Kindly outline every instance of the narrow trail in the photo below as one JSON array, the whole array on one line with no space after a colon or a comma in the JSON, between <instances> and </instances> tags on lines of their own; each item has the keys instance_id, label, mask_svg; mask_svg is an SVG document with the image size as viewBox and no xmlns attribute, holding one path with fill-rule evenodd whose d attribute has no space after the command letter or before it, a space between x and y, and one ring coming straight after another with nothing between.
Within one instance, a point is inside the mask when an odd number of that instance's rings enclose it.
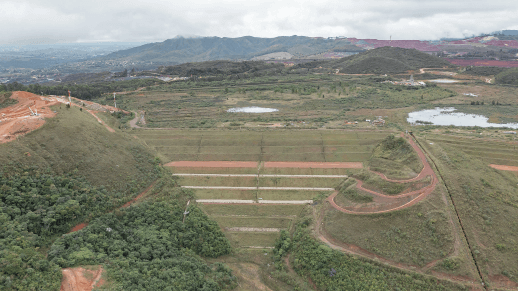
<instances>
[{"instance_id":1,"label":"narrow trail","mask_svg":"<svg viewBox=\"0 0 518 291\"><path fill-rule=\"evenodd\" d=\"M124 208L129 206L134 203L140 199L145 195L155 186L158 181L159 180L155 180L152 184L147 187L146 189L133 199L132 200L117 208L116 209ZM87 223L83 222L79 224L78 224L71 229L68 233L71 233L80 230L88 225Z\"/></svg>"},{"instance_id":2,"label":"narrow trail","mask_svg":"<svg viewBox=\"0 0 518 291\"><path fill-rule=\"evenodd\" d=\"M114 131L115 133L115 130L107 125L103 120L102 120L95 114L96 112L86 109L86 111L96 118L98 122L102 124L108 131L113 133Z\"/></svg>"}]
</instances>

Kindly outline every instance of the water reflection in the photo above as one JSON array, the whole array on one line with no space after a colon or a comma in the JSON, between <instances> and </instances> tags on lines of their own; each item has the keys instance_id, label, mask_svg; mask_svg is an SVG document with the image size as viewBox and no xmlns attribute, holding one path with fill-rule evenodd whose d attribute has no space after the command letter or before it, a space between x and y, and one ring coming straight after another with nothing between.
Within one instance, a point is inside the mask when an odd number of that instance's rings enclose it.
<instances>
[{"instance_id":1,"label":"water reflection","mask_svg":"<svg viewBox=\"0 0 518 291\"><path fill-rule=\"evenodd\" d=\"M438 107L434 109L423 110L409 113L407 120L409 123L416 124L428 124L446 126L452 125L457 126L464 126L492 127L505 127L518 129L518 124L516 123L501 124L493 123L489 123L487 117L480 115L472 114L468 114L460 112L454 112L456 109L452 107L442 108Z\"/></svg>"},{"instance_id":2,"label":"water reflection","mask_svg":"<svg viewBox=\"0 0 518 291\"><path fill-rule=\"evenodd\" d=\"M439 83L455 83L460 81L449 79L435 79L433 80L429 80L430 82Z\"/></svg>"},{"instance_id":3,"label":"water reflection","mask_svg":"<svg viewBox=\"0 0 518 291\"><path fill-rule=\"evenodd\" d=\"M278 111L278 109L272 108L267 108L252 106L254 107L245 107L231 108L227 110L227 112L238 113L267 113L274 112Z\"/></svg>"}]
</instances>

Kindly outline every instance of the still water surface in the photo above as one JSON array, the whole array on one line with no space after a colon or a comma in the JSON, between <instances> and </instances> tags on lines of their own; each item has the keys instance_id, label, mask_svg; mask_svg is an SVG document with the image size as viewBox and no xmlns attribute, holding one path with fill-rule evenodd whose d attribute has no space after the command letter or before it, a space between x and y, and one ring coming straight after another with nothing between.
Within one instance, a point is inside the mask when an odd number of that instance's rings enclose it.
<instances>
[{"instance_id":1,"label":"still water surface","mask_svg":"<svg viewBox=\"0 0 518 291\"><path fill-rule=\"evenodd\" d=\"M461 112L454 112L457 110L452 107L442 108L436 107L438 108L411 112L408 116L407 121L414 124L415 123L420 124L416 121L430 122L434 125L449 126L449 125L460 126L464 126L493 127L505 127L518 129L518 123L509 123L505 124L489 123L487 117L480 115L463 113Z\"/></svg>"}]
</instances>

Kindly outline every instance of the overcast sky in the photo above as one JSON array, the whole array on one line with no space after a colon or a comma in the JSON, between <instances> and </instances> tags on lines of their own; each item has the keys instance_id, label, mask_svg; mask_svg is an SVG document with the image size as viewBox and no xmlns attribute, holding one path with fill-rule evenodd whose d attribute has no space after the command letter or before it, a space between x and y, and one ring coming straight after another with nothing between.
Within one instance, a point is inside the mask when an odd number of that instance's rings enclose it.
<instances>
[{"instance_id":1,"label":"overcast sky","mask_svg":"<svg viewBox=\"0 0 518 291\"><path fill-rule=\"evenodd\" d=\"M442 37L463 37L507 29L518 29L518 0L495 0L491 1L469 0L385 0L381 1L367 0L328 0L314 1L298 0L294 1L272 0L239 1L225 0L212 1L194 0L185 1L159 0L136 1L128 0L38 0L0 0L0 44L118 41L156 42L182 35L233 37L247 36L270 37L295 35L308 36L341 36L362 38L393 39L438 39Z\"/></svg>"}]
</instances>

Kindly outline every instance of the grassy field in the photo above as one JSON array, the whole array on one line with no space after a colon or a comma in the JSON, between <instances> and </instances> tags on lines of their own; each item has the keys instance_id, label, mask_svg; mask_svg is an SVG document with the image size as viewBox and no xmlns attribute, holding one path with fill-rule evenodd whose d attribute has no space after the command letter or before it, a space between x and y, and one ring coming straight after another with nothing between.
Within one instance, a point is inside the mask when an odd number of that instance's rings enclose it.
<instances>
[{"instance_id":1,"label":"grassy field","mask_svg":"<svg viewBox=\"0 0 518 291\"><path fill-rule=\"evenodd\" d=\"M257 187L257 177L211 177L205 176L207 177L199 176L184 176L178 178L180 185L197 186L217 186L240 187Z\"/></svg>"},{"instance_id":2,"label":"grassy field","mask_svg":"<svg viewBox=\"0 0 518 291\"><path fill-rule=\"evenodd\" d=\"M206 189L193 189L195 194L198 199L226 199L249 200L255 200L257 195L257 190L226 190L228 189L223 190L211 189L210 190Z\"/></svg>"},{"instance_id":3,"label":"grassy field","mask_svg":"<svg viewBox=\"0 0 518 291\"><path fill-rule=\"evenodd\" d=\"M229 239L233 245L240 247L247 247L251 246L254 247L258 247L273 246L279 234L276 232L224 232Z\"/></svg>"},{"instance_id":4,"label":"grassy field","mask_svg":"<svg viewBox=\"0 0 518 291\"><path fill-rule=\"evenodd\" d=\"M410 144L403 138L390 135L386 138L375 148L369 161L369 166L370 170L380 172L389 178L394 179L407 179L416 177L423 168L423 165L419 158L419 157Z\"/></svg>"},{"instance_id":5,"label":"grassy field","mask_svg":"<svg viewBox=\"0 0 518 291\"><path fill-rule=\"evenodd\" d=\"M452 198L455 203L456 210L461 220L473 253L486 279L496 276L505 276L513 281L518 282L518 227L518 177L515 173L495 170L487 166L487 161L465 153L457 147L448 143L437 142L432 145L425 143L425 148L433 155L433 160L437 165Z\"/></svg>"},{"instance_id":6,"label":"grassy field","mask_svg":"<svg viewBox=\"0 0 518 291\"><path fill-rule=\"evenodd\" d=\"M271 217L267 218L261 217L254 217L248 216L244 217L228 216L212 216L213 220L217 221L222 228L229 227L243 227L266 228L280 228L285 229L289 227L291 223L292 219L288 217Z\"/></svg>"},{"instance_id":7,"label":"grassy field","mask_svg":"<svg viewBox=\"0 0 518 291\"><path fill-rule=\"evenodd\" d=\"M448 98L456 94L451 91L435 86L411 90L397 86L375 82L366 77L358 77L331 75L279 76L273 78L259 78L255 80L242 80L211 82L177 82L151 87L146 90L120 95L117 102L120 107L132 110L145 110L146 127L162 128L166 127L197 128L256 126L271 122L279 122L288 127L300 128L347 127L343 120L361 121L365 118L373 119L375 115L360 116L348 113L358 109L394 108L410 106ZM226 112L230 107L260 106L277 108L277 112L254 115L243 113L232 113ZM109 104L112 98L107 94L96 101ZM368 123L359 125L363 127L369 127Z\"/></svg>"},{"instance_id":8,"label":"grassy field","mask_svg":"<svg viewBox=\"0 0 518 291\"><path fill-rule=\"evenodd\" d=\"M267 130L195 130L191 131L183 130L135 130L130 133L145 141L147 145L153 147L166 162L177 160L188 160L199 161L210 160L233 161L299 161L322 162L360 162L368 160L376 144L389 134L385 132L375 131L360 132L328 131L321 133L317 131L295 130L279 130L275 131Z\"/></svg>"},{"instance_id":9,"label":"grassy field","mask_svg":"<svg viewBox=\"0 0 518 291\"><path fill-rule=\"evenodd\" d=\"M317 197L323 196L324 195L328 196L332 191L301 191L285 190L281 191L271 190L259 190L257 193L257 197L266 200L312 200Z\"/></svg>"},{"instance_id":10,"label":"grassy field","mask_svg":"<svg viewBox=\"0 0 518 291\"><path fill-rule=\"evenodd\" d=\"M94 185L103 185L112 190L119 192L125 192L130 191L136 193L142 190L157 178L154 162L154 157L147 148L130 136L120 132L111 133L92 116L86 112L74 107L70 108L56 106L52 109L58 112L54 118L46 119L46 123L40 128L26 135L6 144L0 144L0 162L3 166L28 167L35 167L43 171L48 169L59 174L70 174L79 173L84 176Z\"/></svg>"},{"instance_id":11,"label":"grassy field","mask_svg":"<svg viewBox=\"0 0 518 291\"><path fill-rule=\"evenodd\" d=\"M216 216L229 215L237 215L260 216L264 217L291 216L297 216L301 212L305 205L236 205L214 204L205 204L200 206L207 214Z\"/></svg>"},{"instance_id":12,"label":"grassy field","mask_svg":"<svg viewBox=\"0 0 518 291\"><path fill-rule=\"evenodd\" d=\"M347 214L331 209L325 215L325 228L328 234L341 241L356 245L371 252L398 262L415 265L422 267L431 261L444 258L453 253L454 245L454 230L449 220L448 209L442 200L441 196L445 189L439 188L434 191L425 201L407 209L386 214L364 215L360 216ZM460 275L469 275L467 267L459 267L454 271Z\"/></svg>"},{"instance_id":13,"label":"grassy field","mask_svg":"<svg viewBox=\"0 0 518 291\"><path fill-rule=\"evenodd\" d=\"M259 178L259 186L262 187L308 187L315 188L319 187L332 188L336 187L345 179L341 178L293 178L271 177L264 178Z\"/></svg>"},{"instance_id":14,"label":"grassy field","mask_svg":"<svg viewBox=\"0 0 518 291\"><path fill-rule=\"evenodd\" d=\"M481 160L489 164L500 164L512 166L518 166L518 143L500 140L489 140L473 137L461 137L437 135L427 135L427 140L456 149Z\"/></svg>"},{"instance_id":15,"label":"grassy field","mask_svg":"<svg viewBox=\"0 0 518 291\"><path fill-rule=\"evenodd\" d=\"M363 188L375 191L383 194L390 195L396 195L406 193L417 190L421 189L426 186L430 185L431 179L429 176L417 181L415 181L404 183L391 182L383 179L378 175L368 171L364 171L353 176L356 177L364 182L362 186Z\"/></svg>"}]
</instances>

